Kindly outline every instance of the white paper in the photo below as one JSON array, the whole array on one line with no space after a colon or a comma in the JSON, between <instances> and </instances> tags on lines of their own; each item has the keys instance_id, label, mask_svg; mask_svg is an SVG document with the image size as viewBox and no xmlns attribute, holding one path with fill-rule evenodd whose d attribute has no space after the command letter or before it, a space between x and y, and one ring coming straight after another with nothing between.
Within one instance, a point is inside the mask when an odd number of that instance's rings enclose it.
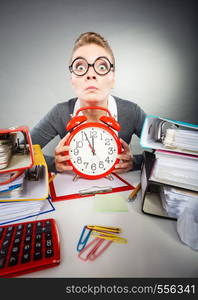
<instances>
[{"instance_id":1,"label":"white paper","mask_svg":"<svg viewBox=\"0 0 198 300\"><path fill-rule=\"evenodd\" d=\"M36 217L38 215L42 213L46 213L55 210L50 200L46 199L47 200L30 201L10 202L3 203L5 202L0 203L0 225L1 225L17 221L24 219Z\"/></svg>"},{"instance_id":2,"label":"white paper","mask_svg":"<svg viewBox=\"0 0 198 300\"><path fill-rule=\"evenodd\" d=\"M186 244L190 247L195 250L198 250L198 203L194 201L194 203L190 205L190 207L185 208L183 212L177 221L177 231L180 238L182 242Z\"/></svg>"},{"instance_id":3,"label":"white paper","mask_svg":"<svg viewBox=\"0 0 198 300\"><path fill-rule=\"evenodd\" d=\"M44 176L40 179L37 181L24 180L23 189L23 191L18 195L17 196L15 195L14 194L9 197L4 197L4 195L2 193L0 196L0 201L4 201L27 200L37 200L46 199L48 195L49 191L48 184L48 175L47 170L48 169L44 168Z\"/></svg>"},{"instance_id":4,"label":"white paper","mask_svg":"<svg viewBox=\"0 0 198 300\"><path fill-rule=\"evenodd\" d=\"M87 189L91 189L91 187L99 187L103 188L104 187L111 186L112 190L114 188L126 186L128 185L115 176L113 175L112 174L113 180L110 180L106 178L102 178L93 180L89 180L81 177L76 180L78 181L73 181L74 175L74 173L68 173L66 174L57 174L53 180L54 187L56 196L58 197L70 195L74 194L78 194L81 190Z\"/></svg>"},{"instance_id":5,"label":"white paper","mask_svg":"<svg viewBox=\"0 0 198 300\"><path fill-rule=\"evenodd\" d=\"M181 187L193 190L198 192L198 157L193 156L189 155L188 156L180 154L175 154L170 152L164 151L156 151L155 154L156 159L155 160L150 178L150 180L163 183Z\"/></svg>"}]
</instances>

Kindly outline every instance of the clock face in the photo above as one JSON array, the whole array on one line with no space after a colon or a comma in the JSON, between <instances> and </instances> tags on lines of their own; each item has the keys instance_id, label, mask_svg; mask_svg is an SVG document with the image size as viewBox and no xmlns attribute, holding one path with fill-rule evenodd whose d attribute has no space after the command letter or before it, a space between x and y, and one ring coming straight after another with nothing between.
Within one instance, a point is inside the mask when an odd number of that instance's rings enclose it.
<instances>
[{"instance_id":1,"label":"clock face","mask_svg":"<svg viewBox=\"0 0 198 300\"><path fill-rule=\"evenodd\" d=\"M117 155L120 151L120 143L118 138L114 131L110 129L99 123L98 125L92 126L81 125L80 131L78 127L77 131L72 133L69 145L70 150L69 151L70 160L71 164L76 172L77 173L88 178L98 178L106 175L110 173L113 169L116 162L118 162Z\"/></svg>"}]
</instances>

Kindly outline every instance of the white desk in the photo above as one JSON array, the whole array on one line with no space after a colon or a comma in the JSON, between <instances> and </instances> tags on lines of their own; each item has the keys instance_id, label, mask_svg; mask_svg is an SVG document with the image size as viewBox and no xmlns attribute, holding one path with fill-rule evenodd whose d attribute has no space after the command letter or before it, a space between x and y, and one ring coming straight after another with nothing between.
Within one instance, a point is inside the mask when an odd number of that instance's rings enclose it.
<instances>
[{"instance_id":1,"label":"white desk","mask_svg":"<svg viewBox=\"0 0 198 300\"><path fill-rule=\"evenodd\" d=\"M128 203L129 211L125 212L99 213L94 211L93 205L94 201L94 197L85 198L55 202L54 201L55 211L47 214L41 215L39 219L50 218L55 218L60 232L61 252L61 262L59 266L41 271L31 273L20 277L60 277L64 278L85 277L89 278L96 277L164 277L198 277L198 252L192 250L181 242L176 230L176 221L159 218L143 214L141 210L141 201L139 196L133 203ZM88 224L92 224L112 226L117 226L122 228L122 236L128 238L128 243L124 244L112 243L108 249L99 257L93 262L88 261L84 262L78 258L76 248L83 226ZM121 176L129 182L136 185L139 180L140 172L131 172ZM130 191L122 192L128 199Z\"/></svg>"}]
</instances>

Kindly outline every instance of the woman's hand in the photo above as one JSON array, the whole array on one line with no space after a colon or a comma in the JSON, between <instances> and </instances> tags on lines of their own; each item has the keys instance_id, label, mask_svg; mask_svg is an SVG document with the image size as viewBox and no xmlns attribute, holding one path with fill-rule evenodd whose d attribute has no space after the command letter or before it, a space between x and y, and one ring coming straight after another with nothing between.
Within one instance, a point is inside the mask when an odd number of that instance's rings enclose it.
<instances>
[{"instance_id":1,"label":"woman's hand","mask_svg":"<svg viewBox=\"0 0 198 300\"><path fill-rule=\"evenodd\" d=\"M124 173L129 171L132 170L133 166L133 156L129 146L125 141L120 138L120 139L122 146L122 153L118 155L118 157L120 160L120 162L119 163L115 165L115 170L112 172L117 173Z\"/></svg>"},{"instance_id":2,"label":"woman's hand","mask_svg":"<svg viewBox=\"0 0 198 300\"><path fill-rule=\"evenodd\" d=\"M65 145L67 138L68 140L69 132L59 143L55 149L55 166L57 171L60 172L68 171L73 169L73 167L69 165L67 161L69 160L69 156L64 154L66 153L65 152L69 150L69 147Z\"/></svg>"}]
</instances>

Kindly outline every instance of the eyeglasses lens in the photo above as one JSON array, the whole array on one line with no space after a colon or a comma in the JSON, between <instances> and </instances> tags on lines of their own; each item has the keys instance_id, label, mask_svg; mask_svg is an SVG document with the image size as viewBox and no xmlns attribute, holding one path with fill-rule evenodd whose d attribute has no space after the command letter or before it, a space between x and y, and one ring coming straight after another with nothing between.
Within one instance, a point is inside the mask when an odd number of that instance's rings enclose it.
<instances>
[{"instance_id":1,"label":"eyeglasses lens","mask_svg":"<svg viewBox=\"0 0 198 300\"><path fill-rule=\"evenodd\" d=\"M111 66L109 61L105 58L100 58L96 60L94 64L94 68L97 73L101 75L103 75L107 74L110 70Z\"/></svg>"},{"instance_id":2,"label":"eyeglasses lens","mask_svg":"<svg viewBox=\"0 0 198 300\"><path fill-rule=\"evenodd\" d=\"M86 60L80 58L76 60L75 60L73 64L72 65L72 70L74 73L75 74L80 76L84 75L87 71L88 67L88 64Z\"/></svg>"}]
</instances>

